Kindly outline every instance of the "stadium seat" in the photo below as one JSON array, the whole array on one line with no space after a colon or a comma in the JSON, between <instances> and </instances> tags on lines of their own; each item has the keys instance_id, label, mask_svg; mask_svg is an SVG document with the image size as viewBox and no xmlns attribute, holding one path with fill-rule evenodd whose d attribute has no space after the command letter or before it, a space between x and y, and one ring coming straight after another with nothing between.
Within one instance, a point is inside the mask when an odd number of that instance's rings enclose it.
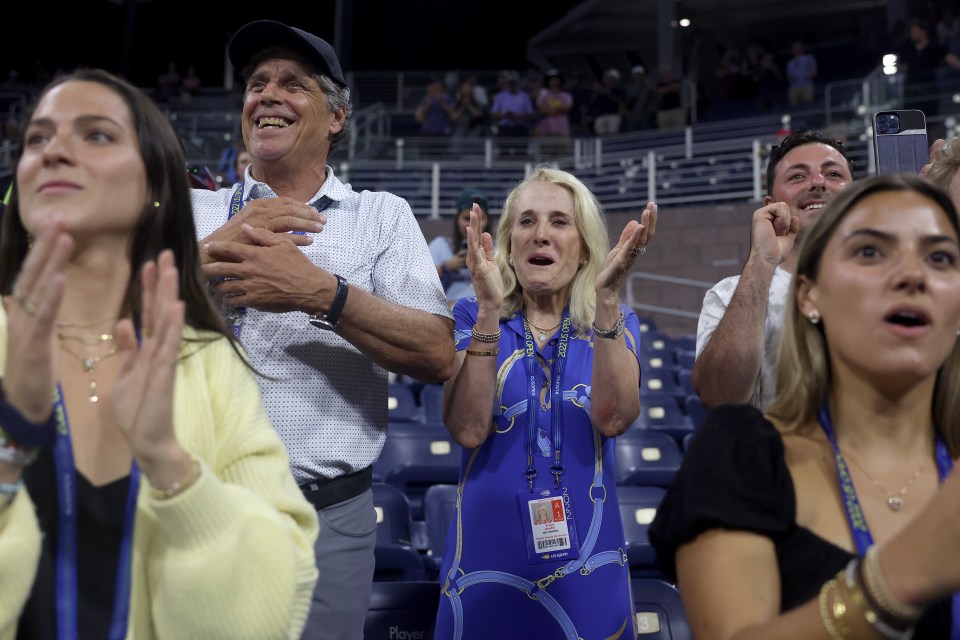
<instances>
[{"instance_id":1,"label":"stadium seat","mask_svg":"<svg viewBox=\"0 0 960 640\"><path fill-rule=\"evenodd\" d=\"M688 433L694 431L694 424L691 419L682 409L675 393L649 393L641 396L641 407L640 426L650 430L665 433L679 441Z\"/></svg>"},{"instance_id":2,"label":"stadium seat","mask_svg":"<svg viewBox=\"0 0 960 640\"><path fill-rule=\"evenodd\" d=\"M453 441L445 427L441 424L398 422L388 424L388 433L383 450L374 465L374 476L401 489L410 502L412 519L423 520L422 503L423 494L430 485L441 483L455 484L459 481L460 447Z\"/></svg>"},{"instance_id":3,"label":"stadium seat","mask_svg":"<svg viewBox=\"0 0 960 640\"><path fill-rule=\"evenodd\" d=\"M422 410L424 422L441 424L443 420L443 384L428 384L423 387L420 392L420 403Z\"/></svg>"},{"instance_id":4,"label":"stadium seat","mask_svg":"<svg viewBox=\"0 0 960 640\"><path fill-rule=\"evenodd\" d=\"M648 538L648 528L665 493L664 488L649 486L617 486L617 492L621 517L623 524L631 577L646 576L663 577L655 562L655 554Z\"/></svg>"},{"instance_id":5,"label":"stadium seat","mask_svg":"<svg viewBox=\"0 0 960 640\"><path fill-rule=\"evenodd\" d=\"M683 400L684 409L692 424L695 429L699 427L703 422L706 416L707 412L697 394L692 393Z\"/></svg>"},{"instance_id":6,"label":"stadium seat","mask_svg":"<svg viewBox=\"0 0 960 640\"><path fill-rule=\"evenodd\" d=\"M434 573L438 573L443 555L450 524L456 516L458 486L453 484L438 484L428 487L423 497L423 509L426 528L427 554L424 560L428 571L428 577Z\"/></svg>"},{"instance_id":7,"label":"stadium seat","mask_svg":"<svg viewBox=\"0 0 960 640\"><path fill-rule=\"evenodd\" d=\"M675 338L674 342L679 350L690 351L696 353L696 336L692 334L681 334Z\"/></svg>"},{"instance_id":8,"label":"stadium seat","mask_svg":"<svg viewBox=\"0 0 960 640\"><path fill-rule=\"evenodd\" d=\"M693 350L678 349L676 352L676 361L681 370L692 370L696 357L695 351Z\"/></svg>"},{"instance_id":9,"label":"stadium seat","mask_svg":"<svg viewBox=\"0 0 960 640\"><path fill-rule=\"evenodd\" d=\"M679 443L668 434L650 431L634 424L626 433L617 437L615 446L616 482L618 486L669 486L682 460L682 454Z\"/></svg>"},{"instance_id":10,"label":"stadium seat","mask_svg":"<svg viewBox=\"0 0 960 640\"><path fill-rule=\"evenodd\" d=\"M650 393L657 394L666 394L681 398L686 395L682 390L674 375L673 370L665 369L646 368L641 371L641 398Z\"/></svg>"},{"instance_id":11,"label":"stadium seat","mask_svg":"<svg viewBox=\"0 0 960 640\"><path fill-rule=\"evenodd\" d=\"M377 544L393 544L412 545L412 517L408 499L398 487L382 482L374 482L372 486L374 505L377 516Z\"/></svg>"},{"instance_id":12,"label":"stadium seat","mask_svg":"<svg viewBox=\"0 0 960 640\"><path fill-rule=\"evenodd\" d=\"M412 545L412 525L409 504L407 498L397 487L376 481L372 486L374 505L377 516L377 539L375 549L375 562L374 581L400 581L423 580L427 578L423 557Z\"/></svg>"},{"instance_id":13,"label":"stadium seat","mask_svg":"<svg viewBox=\"0 0 960 640\"><path fill-rule=\"evenodd\" d=\"M676 347L672 338L666 334L652 329L643 334L641 340L641 349L647 353L652 354L664 354L664 358L672 360Z\"/></svg>"},{"instance_id":14,"label":"stadium seat","mask_svg":"<svg viewBox=\"0 0 960 640\"><path fill-rule=\"evenodd\" d=\"M413 581L411 582L374 582L370 604L364 625L364 638L376 639L402 638L412 640L428 640L433 638L440 595L440 584L434 581Z\"/></svg>"},{"instance_id":15,"label":"stadium seat","mask_svg":"<svg viewBox=\"0 0 960 640\"><path fill-rule=\"evenodd\" d=\"M646 335L650 332L657 332L657 327L655 322L652 318L641 316L639 316L638 319L641 333L644 334L644 339L646 339Z\"/></svg>"},{"instance_id":16,"label":"stadium seat","mask_svg":"<svg viewBox=\"0 0 960 640\"><path fill-rule=\"evenodd\" d=\"M682 391L689 395L695 393L692 382L692 374L690 370L681 368L677 376L679 385Z\"/></svg>"},{"instance_id":17,"label":"stadium seat","mask_svg":"<svg viewBox=\"0 0 960 640\"><path fill-rule=\"evenodd\" d=\"M639 577L631 579L638 629L638 638L645 640L693 640L679 591L667 581L652 577Z\"/></svg>"},{"instance_id":18,"label":"stadium seat","mask_svg":"<svg viewBox=\"0 0 960 640\"><path fill-rule=\"evenodd\" d=\"M417 422L421 421L421 414L416 402L415 396L412 390L407 384L400 382L393 382L388 384L388 420L392 422Z\"/></svg>"}]
</instances>

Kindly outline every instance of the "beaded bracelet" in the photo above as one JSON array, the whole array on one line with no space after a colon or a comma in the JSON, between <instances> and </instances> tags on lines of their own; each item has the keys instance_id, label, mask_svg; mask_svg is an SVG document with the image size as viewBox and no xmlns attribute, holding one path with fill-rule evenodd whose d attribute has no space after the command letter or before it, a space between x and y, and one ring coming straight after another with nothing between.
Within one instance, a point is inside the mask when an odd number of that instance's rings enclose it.
<instances>
[{"instance_id":1,"label":"beaded bracelet","mask_svg":"<svg viewBox=\"0 0 960 640\"><path fill-rule=\"evenodd\" d=\"M852 558L843 573L847 589L856 605L863 610L865 619L879 633L890 640L909 640L913 635L913 628L897 629L891 626L881 618L866 598L863 587L859 578L861 558Z\"/></svg>"},{"instance_id":2,"label":"beaded bracelet","mask_svg":"<svg viewBox=\"0 0 960 640\"><path fill-rule=\"evenodd\" d=\"M501 336L501 330L499 329L494 333L483 333L478 331L475 324L471 331L472 338L480 342L493 343L498 342Z\"/></svg>"},{"instance_id":3,"label":"beaded bracelet","mask_svg":"<svg viewBox=\"0 0 960 640\"><path fill-rule=\"evenodd\" d=\"M899 601L891 594L883 577L879 562L878 552L876 546L871 546L867 551L861 565L861 570L864 580L865 594L875 603L881 611L886 613L892 618L906 625L913 623L922 615L923 609Z\"/></svg>"}]
</instances>

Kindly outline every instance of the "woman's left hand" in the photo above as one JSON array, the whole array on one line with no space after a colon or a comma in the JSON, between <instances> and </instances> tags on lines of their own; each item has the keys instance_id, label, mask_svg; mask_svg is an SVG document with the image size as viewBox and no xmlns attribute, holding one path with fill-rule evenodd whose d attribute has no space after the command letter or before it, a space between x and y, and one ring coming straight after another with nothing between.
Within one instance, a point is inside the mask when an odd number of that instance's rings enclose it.
<instances>
[{"instance_id":1,"label":"woman's left hand","mask_svg":"<svg viewBox=\"0 0 960 640\"><path fill-rule=\"evenodd\" d=\"M178 272L172 251L166 250L159 255L157 262L150 261L145 264L141 273L143 294L141 319L143 332L139 346L132 321L128 319L119 321L115 333L120 369L116 379L112 401L115 418L139 465L154 487L169 487L187 475L190 469L190 458L177 441L173 426L173 403L176 366L179 358L185 310L185 305L179 298Z\"/></svg>"},{"instance_id":2,"label":"woman's left hand","mask_svg":"<svg viewBox=\"0 0 960 640\"><path fill-rule=\"evenodd\" d=\"M655 233L658 212L657 205L653 202L649 202L640 217L640 221L634 220L629 221L621 233L618 243L608 254L598 275L595 284L598 295L604 291L617 295L624 278L638 256L642 255L646 250L646 246L652 239Z\"/></svg>"}]
</instances>

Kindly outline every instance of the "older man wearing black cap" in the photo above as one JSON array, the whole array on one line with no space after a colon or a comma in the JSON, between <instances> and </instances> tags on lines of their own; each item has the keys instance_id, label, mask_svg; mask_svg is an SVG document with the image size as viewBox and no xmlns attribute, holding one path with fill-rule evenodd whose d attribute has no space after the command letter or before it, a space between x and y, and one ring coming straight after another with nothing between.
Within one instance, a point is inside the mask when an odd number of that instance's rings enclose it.
<instances>
[{"instance_id":1,"label":"older man wearing black cap","mask_svg":"<svg viewBox=\"0 0 960 640\"><path fill-rule=\"evenodd\" d=\"M333 48L318 36L278 22L265 20L248 23L235 33L228 47L229 58L244 80L242 131L253 165L241 184L217 191L194 191L194 208L206 276L256 369L264 374L259 386L271 419L287 446L292 470L306 496L317 508L322 528L316 546L319 578L304 638L361 638L371 590L377 525L371 491L371 465L379 455L387 433L387 370L428 382L442 382L451 372L453 361L452 319L424 238L407 202L391 193L356 192L336 178L327 158L347 134L351 109L349 88Z\"/></svg>"}]
</instances>

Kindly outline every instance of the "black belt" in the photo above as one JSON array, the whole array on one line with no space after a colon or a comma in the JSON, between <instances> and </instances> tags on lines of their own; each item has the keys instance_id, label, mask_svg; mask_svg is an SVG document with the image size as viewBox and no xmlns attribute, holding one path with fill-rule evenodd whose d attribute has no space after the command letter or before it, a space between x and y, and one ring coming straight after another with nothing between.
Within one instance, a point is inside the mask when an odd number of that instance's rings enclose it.
<instances>
[{"instance_id":1,"label":"black belt","mask_svg":"<svg viewBox=\"0 0 960 640\"><path fill-rule=\"evenodd\" d=\"M317 479L300 486L301 490L308 501L318 510L347 500L357 496L371 488L372 484L372 467L369 466L361 470L331 479Z\"/></svg>"}]
</instances>

